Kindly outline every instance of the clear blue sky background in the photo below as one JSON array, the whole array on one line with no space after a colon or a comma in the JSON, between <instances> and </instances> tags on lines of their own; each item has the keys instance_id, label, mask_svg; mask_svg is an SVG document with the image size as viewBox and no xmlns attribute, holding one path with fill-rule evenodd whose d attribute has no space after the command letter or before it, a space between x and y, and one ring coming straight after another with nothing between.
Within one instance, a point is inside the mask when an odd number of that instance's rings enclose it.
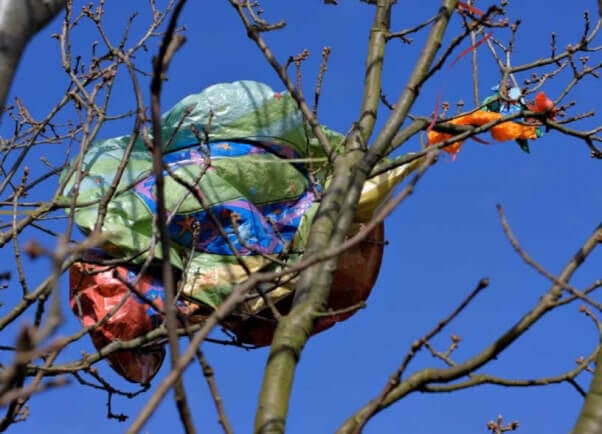
<instances>
[{"instance_id":1,"label":"clear blue sky background","mask_svg":"<svg viewBox=\"0 0 602 434\"><path fill-rule=\"evenodd\" d=\"M531 145L532 155L526 155L513 143L485 145L468 142L455 162L440 162L420 184L415 194L387 220L388 241L381 273L365 310L327 332L311 339L301 359L291 400L288 433L331 433L355 410L377 395L403 358L412 341L426 333L470 291L481 277L488 276L492 285L432 344L445 350L452 332L464 338L454 356L458 362L472 356L517 320L549 288L549 283L522 262L504 238L494 205L501 202L522 245L549 271L557 273L600 221L602 209L600 161L590 159L585 143L552 132ZM319 1L263 1L267 19L286 19L287 29L266 37L281 61L308 48L313 55L304 65L305 92L312 93L323 45L333 48L320 106L320 120L332 128L345 132L357 117L362 93L364 61L373 8L356 0L339 0L339 7L326 7ZM379 415L367 426L366 433L484 433L486 422L499 414L521 423L520 433L566 433L571 428L583 400L568 384L544 388L510 389L488 386L447 395L412 395ZM226 2L189 1L181 18L189 41L176 56L164 87L163 111L183 97L215 83L243 79L264 81L276 89L283 88L254 45L247 39L236 14ZM510 378L529 378L559 374L574 367L576 357L591 353L598 339L590 320L579 314L577 304L564 307L544 319L483 372ZM105 394L76 385L32 399L29 420L12 428L14 433L61 432L66 434L123 432L127 425L105 419ZM549 54L549 32L557 32L560 48L581 37L584 10L595 12L596 1L531 0L510 2L510 18L523 20L517 39L513 64L534 60ZM216 373L218 385L235 432L250 432L268 349L248 351L209 344L202 346ZM58 43L49 36L60 30L60 20L51 24L28 46L11 93L22 98L35 118L43 117L63 93L68 80L60 68ZM412 113L430 115L439 92L452 103L461 98L472 107L469 56L423 89ZM216 414L198 365L186 370L185 382L198 432L220 433ZM392 101L399 94L421 48L421 34L413 46L392 43L385 62L384 91ZM138 36L150 19L146 2L106 2L107 32L116 40L132 10L140 11L133 32ZM401 2L394 10L393 29L411 27L436 13L439 1ZM586 78L568 98L577 102L573 113L600 109L602 82ZM171 399L164 402L145 428L147 433L180 432L179 420ZM484 46L479 49L480 90L483 97L500 77ZM596 252L574 278L575 286L584 287L599 277L600 252ZM98 38L89 25L76 28L75 51L86 57L90 42ZM125 73L112 105L115 111L134 106ZM147 395L131 400L115 397L113 410L136 416ZM46 275L50 265L44 260L26 263L32 285ZM106 137L128 133L132 125L130 121L107 123L99 136ZM554 99L570 78L564 73L543 88ZM62 360L74 360L81 350L92 351L88 338L83 338ZM80 326L66 308L66 320L60 334L72 334ZM133 391L133 387L116 377L104 362L96 366L116 384ZM20 291L16 281L2 296L6 311ZM423 352L411 369L442 365ZM57 146L48 150L48 159L59 162L66 148ZM577 124L587 130L600 124L600 115ZM14 343L14 328L3 333L2 344ZM150 59L140 55L137 66L149 70ZM40 234L26 231L19 239L21 244ZM11 128L9 118L3 118L2 134L7 135ZM404 152L420 149L417 140L405 145ZM587 373L578 380L587 389L591 377ZM459 20L455 18L450 35L457 35ZM67 284L63 280L61 290L66 304ZM148 45L151 53L156 52L158 40ZM0 254L10 264L9 248ZM54 183L38 194L51 194ZM476 5L484 9L490 4L479 0ZM36 154L29 165L39 168ZM379 124L387 117L384 109L379 116ZM505 33L496 29L495 35L503 38ZM167 372L167 362L157 379Z\"/></svg>"}]
</instances>

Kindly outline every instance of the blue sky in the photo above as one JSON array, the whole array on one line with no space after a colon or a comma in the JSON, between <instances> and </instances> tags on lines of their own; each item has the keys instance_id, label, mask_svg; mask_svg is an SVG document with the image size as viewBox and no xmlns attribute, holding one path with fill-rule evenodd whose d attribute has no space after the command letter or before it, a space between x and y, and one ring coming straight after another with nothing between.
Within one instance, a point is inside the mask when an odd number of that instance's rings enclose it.
<instances>
[{"instance_id":1,"label":"blue sky","mask_svg":"<svg viewBox=\"0 0 602 434\"><path fill-rule=\"evenodd\" d=\"M485 276L491 278L491 286L432 343L440 350L447 347L452 332L464 338L454 356L458 362L474 355L527 311L549 287L549 283L522 262L512 250L500 227L495 205L501 203L514 230L525 249L548 270L557 274L599 222L602 210L600 161L590 159L587 147L578 140L552 132L531 145L531 155L526 155L513 143L484 145L468 141L455 162L440 161L420 183L414 195L388 218L385 256L379 279L365 308L351 319L311 339L303 353L295 381L287 427L289 433L332 432L357 408L378 394L415 339L425 334ZM302 2L262 1L268 20L286 19L287 28L266 38L281 61L308 48L313 56L303 65L305 92L312 93L323 45L332 49L320 104L320 121L344 133L357 117L362 94L364 60L373 8L356 0L339 0L339 7L326 7L318 0ZM367 426L366 433L484 433L486 422L501 413L509 420L520 420L520 433L568 433L580 409L581 399L567 384L544 388L510 389L488 386L447 395L412 395L375 417ZM246 79L262 81L279 90L282 86L255 46L247 39L236 14L227 2L188 2L180 23L186 26L187 43L175 57L162 95L163 111L182 98L215 83ZM510 378L527 378L559 374L574 367L576 357L590 354L598 340L590 320L578 313L578 303L551 313L483 372ZM13 426L12 432L119 433L127 426L105 418L105 394L76 385L32 399L28 423ZM522 18L513 61L515 65L548 55L550 31L557 34L559 48L581 36L584 9L596 13L594 0L573 2L569 8L562 0L512 1L508 7L510 19ZM268 349L250 351L208 344L203 347L215 374L234 432L249 432L252 424ZM61 70L57 42L49 36L60 30L60 21L55 21L32 41L21 64L10 95L22 98L35 119L44 116L62 94L68 81ZM430 115L438 94L452 103L460 99L472 106L469 55L450 71L446 71L423 88L412 114ZM386 55L383 89L392 101L400 92L420 50L421 33L410 47L394 41ZM215 412L199 367L191 366L185 373L185 382L198 432L220 433ZM142 32L149 19L146 2L106 2L107 32L117 39L131 11L140 10L133 32ZM408 28L433 15L439 4L436 0L398 4L393 15L393 29ZM580 83L567 99L577 102L572 114L600 109L601 83L589 78ZM146 426L147 433L179 432L177 412L168 398ZM500 77L484 46L479 49L480 91L483 98ZM595 253L575 276L573 283L582 288L599 278L600 251ZM75 30L74 50L86 56L90 42L99 38L88 25ZM112 103L115 111L135 106L125 74ZM144 394L132 400L115 397L114 410L135 416L145 402ZM99 136L108 137L129 132L131 121L106 123ZM48 262L26 262L32 285L48 272ZM563 73L542 88L554 99L571 77ZM63 356L66 361L78 357L80 350L92 351L87 337ZM442 365L423 352L411 369ZM67 335L79 329L76 321L68 310L61 334ZM114 376L103 362L97 366L118 385L132 391L132 386ZM49 148L47 158L57 162L64 158L64 147ZM574 126L588 130L600 124L599 114ZM403 146L402 153L420 149L419 139ZM16 294L4 293L2 310L7 310ZM12 344L15 330L6 330L2 344ZM148 71L150 59L141 55L135 61ZM2 135L10 133L10 119L3 118ZM587 373L578 380L587 389L590 377ZM458 19L454 20L449 36L458 33ZM53 184L38 192L41 196L53 192ZM35 234L25 232L19 239L22 244ZM40 166L35 154L30 163L33 171ZM378 116L379 126L386 118L385 108ZM476 5L484 10L490 4L479 0ZM506 33L497 29L493 35L504 39ZM151 53L157 50L156 40L148 45ZM64 281L61 288L65 300L68 287ZM10 291L19 292L16 280ZM7 248L1 256L10 261ZM158 377L167 372L167 362Z\"/></svg>"}]
</instances>

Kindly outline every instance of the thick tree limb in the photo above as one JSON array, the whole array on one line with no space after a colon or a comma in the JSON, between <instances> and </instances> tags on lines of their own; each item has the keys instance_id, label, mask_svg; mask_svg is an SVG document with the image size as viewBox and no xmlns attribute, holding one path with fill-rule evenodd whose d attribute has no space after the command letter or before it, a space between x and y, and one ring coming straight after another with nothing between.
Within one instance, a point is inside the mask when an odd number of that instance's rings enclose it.
<instances>
[{"instance_id":1,"label":"thick tree limb","mask_svg":"<svg viewBox=\"0 0 602 434\"><path fill-rule=\"evenodd\" d=\"M1 0L0 5L0 107L4 106L12 80L20 59L27 44L32 37L52 20L65 6L67 0Z\"/></svg>"},{"instance_id":2,"label":"thick tree limb","mask_svg":"<svg viewBox=\"0 0 602 434\"><path fill-rule=\"evenodd\" d=\"M571 434L594 434L602 432L602 351L599 350L596 361L596 366L590 387L578 418L574 428Z\"/></svg>"},{"instance_id":3,"label":"thick tree limb","mask_svg":"<svg viewBox=\"0 0 602 434\"><path fill-rule=\"evenodd\" d=\"M380 70L382 62L379 52L384 51L383 39L374 36L383 31L388 31L389 19L392 2L379 0L370 42L368 58L374 60L367 63L366 86L374 86L365 92L360 115L361 128L356 128L346 143L346 153L335 159L333 180L324 197L312 226L306 253L311 253L342 243L353 218L363 183L376 163L384 156L394 136L406 117L432 64L435 54L441 45L442 37L456 4L455 0L446 0L442 3L439 14L410 78L400 97L398 104L369 151L364 150L373 122L380 96ZM337 267L334 259L302 272L297 286L295 305L289 315L280 320L275 334L265 372L255 423L255 433L283 433L295 370L300 354L312 331L316 315L323 310L329 294L333 270Z\"/></svg>"}]
</instances>

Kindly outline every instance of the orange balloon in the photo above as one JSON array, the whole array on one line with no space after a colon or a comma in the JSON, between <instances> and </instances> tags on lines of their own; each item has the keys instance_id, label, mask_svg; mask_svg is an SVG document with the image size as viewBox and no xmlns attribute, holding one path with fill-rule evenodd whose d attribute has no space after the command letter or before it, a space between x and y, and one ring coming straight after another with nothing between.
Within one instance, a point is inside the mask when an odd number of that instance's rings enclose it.
<instances>
[{"instance_id":1,"label":"orange balloon","mask_svg":"<svg viewBox=\"0 0 602 434\"><path fill-rule=\"evenodd\" d=\"M533 139L537 138L537 125L527 125L520 123L511 121L507 121L496 125L490 129L490 133L495 141L504 141L520 139ZM457 125L466 125L481 126L500 119L504 116L501 113L479 110L469 114L455 118L446 123ZM447 133L443 133L431 130L427 134L427 145L434 145L440 143L453 137L453 135ZM442 149L446 152L454 156L460 151L463 141L458 141Z\"/></svg>"}]
</instances>

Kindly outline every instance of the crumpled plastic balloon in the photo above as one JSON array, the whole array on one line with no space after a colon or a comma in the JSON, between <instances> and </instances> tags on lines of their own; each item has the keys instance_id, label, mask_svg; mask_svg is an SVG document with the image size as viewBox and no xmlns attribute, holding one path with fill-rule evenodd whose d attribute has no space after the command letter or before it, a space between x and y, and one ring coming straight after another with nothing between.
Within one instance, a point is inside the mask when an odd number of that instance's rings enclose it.
<instances>
[{"instance_id":1,"label":"crumpled plastic balloon","mask_svg":"<svg viewBox=\"0 0 602 434\"><path fill-rule=\"evenodd\" d=\"M248 272L279 271L302 258L312 220L319 205L320 193L329 182L329 170L325 153L315 138L307 133L295 101L288 93L278 93L259 82L241 81L214 85L198 94L185 97L162 117L162 141L164 145L165 191L168 220L170 261L178 273L179 311L191 324L202 321L230 295L235 285L245 280ZM72 211L75 222L86 235L95 229L100 204L114 182L118 189L108 202L102 230L109 240L101 246L102 253L91 252L72 267L70 275L71 305L74 312L89 329L93 342L98 349L110 343L140 339L161 325L164 290L159 273L152 267L161 257L159 242L154 235L154 216L156 212L156 187L152 169L152 157L142 139L124 136L96 142L85 153L79 171L76 158L61 176L67 201L76 196L77 207ZM380 223L363 242L340 256L329 303L330 312L316 323L315 333L351 316L368 296L378 275L384 243L384 229ZM239 342L260 346L270 344L275 325L269 306L272 302L284 313L290 308L296 278L261 286L247 298L221 325L236 335ZM148 383L160 367L164 354L161 341L152 339L137 348L112 353L107 359L115 370L131 382ZM418 159L373 178L365 184L356 217L355 232L368 221L393 188L422 162ZM342 134L322 127L333 148L338 149L343 140ZM99 263L99 254L105 258L122 259L125 263L109 266ZM122 178L115 180L117 169L123 160L125 164ZM150 260L151 268L142 268Z\"/></svg>"}]
</instances>

